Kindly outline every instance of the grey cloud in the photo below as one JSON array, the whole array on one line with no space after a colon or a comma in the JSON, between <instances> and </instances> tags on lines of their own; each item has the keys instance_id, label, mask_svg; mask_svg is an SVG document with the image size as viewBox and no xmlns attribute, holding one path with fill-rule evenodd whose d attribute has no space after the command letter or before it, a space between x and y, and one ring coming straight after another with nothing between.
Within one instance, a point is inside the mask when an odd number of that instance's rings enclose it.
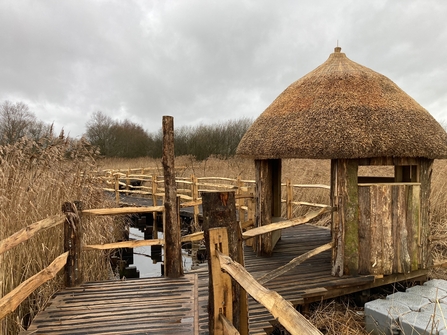
<instances>
[{"instance_id":1,"label":"grey cloud","mask_svg":"<svg viewBox=\"0 0 447 335\"><path fill-rule=\"evenodd\" d=\"M17 0L0 3L0 42L0 99L20 100L29 103L38 118L64 128L74 136L81 135L91 113L100 110L116 119L128 118L153 132L160 128L162 115L173 115L177 126L220 121L245 116L256 117L290 84L326 60L338 41L349 58L387 76L398 84L439 119L445 118L445 105L447 94L444 88L447 75L445 68L447 28L444 23L447 12L447 5L443 0L415 1L292 1L201 1L197 0L153 1L33 1Z\"/></svg>"}]
</instances>

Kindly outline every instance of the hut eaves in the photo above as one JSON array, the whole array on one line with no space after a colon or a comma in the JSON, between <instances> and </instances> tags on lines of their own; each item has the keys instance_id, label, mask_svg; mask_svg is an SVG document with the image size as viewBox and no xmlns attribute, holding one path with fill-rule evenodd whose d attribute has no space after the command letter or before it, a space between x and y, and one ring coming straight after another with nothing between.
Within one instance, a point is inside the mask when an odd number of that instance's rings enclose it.
<instances>
[{"instance_id":1,"label":"hut eaves","mask_svg":"<svg viewBox=\"0 0 447 335\"><path fill-rule=\"evenodd\" d=\"M435 119L421 106L388 78L370 69L352 61L337 47L328 60L311 72L292 84L274 100L272 104L260 115L241 140L237 150L238 156L259 159L294 158L329 159L387 157L404 157L447 158L447 134Z\"/></svg>"}]
</instances>

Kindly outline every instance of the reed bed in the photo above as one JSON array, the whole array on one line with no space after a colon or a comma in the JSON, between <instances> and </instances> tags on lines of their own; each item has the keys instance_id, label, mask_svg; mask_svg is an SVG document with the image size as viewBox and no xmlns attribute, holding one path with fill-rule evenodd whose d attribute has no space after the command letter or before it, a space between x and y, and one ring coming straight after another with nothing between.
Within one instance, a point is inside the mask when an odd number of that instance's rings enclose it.
<instances>
[{"instance_id":1,"label":"reed bed","mask_svg":"<svg viewBox=\"0 0 447 335\"><path fill-rule=\"evenodd\" d=\"M57 214L61 214L61 205L67 201L81 200L85 208L105 207L109 204L98 184L93 172L97 170L95 159L96 151L82 140L75 143L60 137L36 142L24 138L15 144L0 147L0 241L32 223ZM61 225L42 232L0 256L0 291L2 296L8 293L22 282L46 267L58 256L63 253L63 228ZM9 315L0 322L0 334L16 334L26 326L37 312L43 309L50 298L63 284L62 272L57 277L43 285L21 304L17 310ZM89 232L83 236L86 243L114 242L119 226L109 218L102 218L86 219L82 220L83 230ZM102 252L84 252L82 262L85 281L105 279L109 277L109 267L106 254Z\"/></svg>"}]
</instances>

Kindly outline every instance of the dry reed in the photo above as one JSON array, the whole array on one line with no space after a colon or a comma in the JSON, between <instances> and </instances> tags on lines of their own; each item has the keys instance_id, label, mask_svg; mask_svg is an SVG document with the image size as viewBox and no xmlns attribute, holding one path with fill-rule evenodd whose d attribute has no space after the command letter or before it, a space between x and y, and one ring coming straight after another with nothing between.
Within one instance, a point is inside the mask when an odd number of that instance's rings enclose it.
<instances>
[{"instance_id":1,"label":"dry reed","mask_svg":"<svg viewBox=\"0 0 447 335\"><path fill-rule=\"evenodd\" d=\"M96 169L94 157L96 152L82 141L72 142L59 138L35 142L24 138L15 144L0 147L0 241L32 223L57 214L61 214L61 206L63 202L81 200L85 208L106 207L103 191L98 187L93 173ZM0 256L0 291L3 296L25 280L46 267L59 255L63 252L63 227L59 226L39 233L34 237ZM16 334L26 326L38 310L42 310L51 297L64 283L60 272L55 279L41 286L13 312L0 322L0 334ZM84 236L84 243L99 243L114 240L114 232L111 219L106 218L82 219L83 231L89 231ZM108 278L109 272L106 254L98 252L84 252L82 266L85 280L96 280Z\"/></svg>"}]
</instances>

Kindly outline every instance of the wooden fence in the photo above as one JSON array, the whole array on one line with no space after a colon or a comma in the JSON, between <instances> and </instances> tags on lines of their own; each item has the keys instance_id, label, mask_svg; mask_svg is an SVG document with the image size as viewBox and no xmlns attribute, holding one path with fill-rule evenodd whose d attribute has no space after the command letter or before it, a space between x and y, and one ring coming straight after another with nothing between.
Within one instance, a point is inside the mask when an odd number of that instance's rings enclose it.
<instances>
[{"instance_id":1,"label":"wooden fence","mask_svg":"<svg viewBox=\"0 0 447 335\"><path fill-rule=\"evenodd\" d=\"M254 208L255 180L247 180L239 178L213 177L197 177L193 174L188 178L176 178L177 193L180 198L180 205L182 208L193 207L193 223L198 228L199 206L203 203L200 194L205 191L212 192L235 190L236 194L236 206L239 213L240 217L246 219L241 221L244 228L249 226L254 223ZM165 190L163 177L156 174L146 174L151 168L137 168L135 169L128 169L124 172L120 170L105 170L98 173L99 180L106 185L104 191L114 192L117 206L120 204L120 194L127 194L138 195L152 199L154 205L163 200ZM317 189L330 190L330 186L322 184L294 184L290 179L286 179L285 183L280 184L284 190L280 193L284 195L281 201L285 206L285 212L284 216L288 219L294 218L294 209L298 206L305 206L325 208L329 208L330 204L324 204L313 202L295 201L295 197L301 189ZM135 182L141 183L139 186Z\"/></svg>"},{"instance_id":2,"label":"wooden fence","mask_svg":"<svg viewBox=\"0 0 447 335\"><path fill-rule=\"evenodd\" d=\"M113 178L115 187L109 190L116 192L118 201L120 192L130 192L153 197L154 206L146 207L122 207L102 209L82 209L80 202L66 203L62 206L63 214L54 216L32 224L0 242L0 256L17 245L31 238L40 231L64 224L64 253L59 256L47 267L22 283L16 288L0 299L0 319L15 310L18 306L22 302L41 285L55 277L60 270L64 267L65 286L70 287L82 284L83 278L78 262L81 251L127 248L156 245L162 245L167 249L165 239L156 239L137 241L128 241L95 245L82 245L82 234L80 222L81 215L118 215L138 213L164 213L166 207L157 205L159 199L163 199L165 189L158 186L164 181L153 175L146 179L146 175L127 174L125 180L129 180L139 178L145 181L150 181L149 187L141 185L139 190L131 189L131 182L126 182L124 190L119 189L122 173L114 172L109 179ZM176 179L177 185L187 185L177 189L181 200L180 207L194 207L194 218L198 223L199 207L202 203L202 199L199 195L203 190L219 192L218 190L234 190L235 206L239 212L240 226L246 228L254 224L254 181L225 178L210 177L198 178L193 176L189 179ZM294 187L316 187L313 185L294 185L288 181L285 185L287 189L285 202L288 208L294 205L309 205L319 208L307 215L296 219L290 218L292 210L287 211L290 220L262 227L254 228L243 233L243 239L247 239L273 231L304 223L326 212L330 209L328 205L294 202L293 197ZM287 271L314 254L327 250L331 246L325 245L306 255L301 256L285 267L265 276L260 280L264 283ZM218 259L224 259L222 268L233 276L239 282L240 280L249 282L262 292L261 288L257 287L241 270L235 272L231 269L238 268L238 265L228 265L228 259L220 255ZM181 237L181 242L204 239L204 231L198 231L193 234ZM226 329L233 327L220 314L215 324L226 325ZM245 290L258 300L256 295L241 283ZM318 332L302 332L299 334L318 334ZM274 302L283 306L288 304L281 302ZM317 187L329 188L322 184ZM271 311L275 317L278 312ZM170 253L165 252L165 257Z\"/></svg>"}]
</instances>

